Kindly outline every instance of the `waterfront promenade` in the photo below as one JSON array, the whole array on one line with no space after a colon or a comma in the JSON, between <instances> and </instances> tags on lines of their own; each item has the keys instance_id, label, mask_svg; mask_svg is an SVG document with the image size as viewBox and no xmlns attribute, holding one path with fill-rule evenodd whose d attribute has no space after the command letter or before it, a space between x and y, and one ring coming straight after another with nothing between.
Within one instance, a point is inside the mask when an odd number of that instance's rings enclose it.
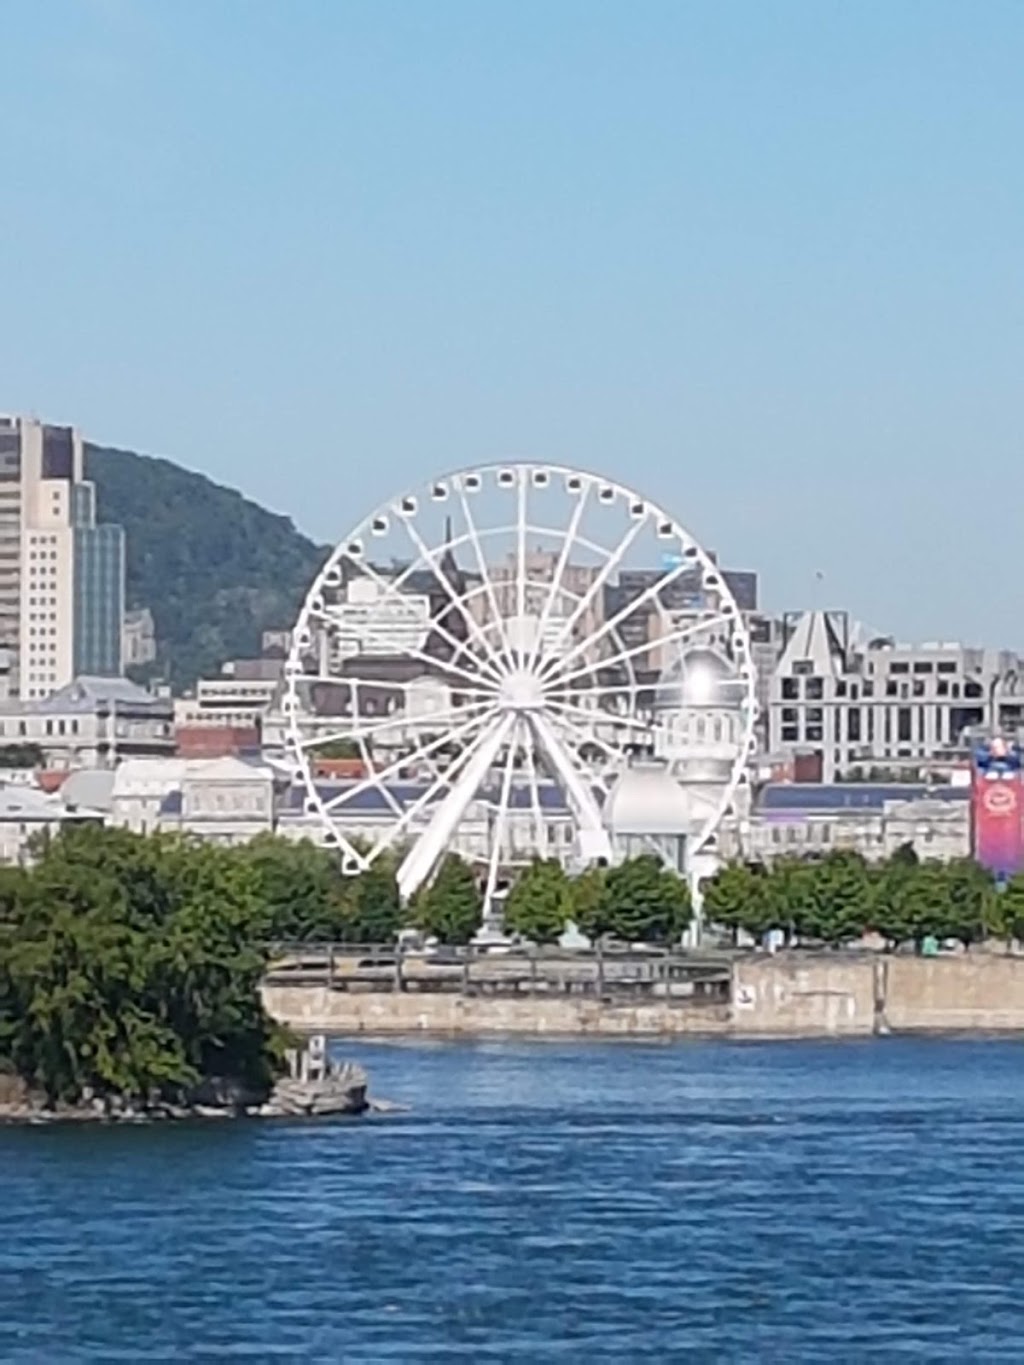
<instances>
[{"instance_id":1,"label":"waterfront promenade","mask_svg":"<svg viewBox=\"0 0 1024 1365\"><path fill-rule=\"evenodd\" d=\"M711 955L660 954L605 957L549 951L533 957L468 955L445 966L336 949L309 949L278 961L262 986L263 1001L274 1018L295 1029L339 1034L536 1035L803 1037L925 1032L1024 1032L1024 957L984 951L932 958L859 952Z\"/></svg>"}]
</instances>

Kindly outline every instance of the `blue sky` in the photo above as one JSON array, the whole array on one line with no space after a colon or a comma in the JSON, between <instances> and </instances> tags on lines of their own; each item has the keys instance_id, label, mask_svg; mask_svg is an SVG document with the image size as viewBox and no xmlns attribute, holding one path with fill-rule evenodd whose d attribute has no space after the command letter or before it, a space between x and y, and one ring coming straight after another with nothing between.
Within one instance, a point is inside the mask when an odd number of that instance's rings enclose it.
<instances>
[{"instance_id":1,"label":"blue sky","mask_svg":"<svg viewBox=\"0 0 1024 1365\"><path fill-rule=\"evenodd\" d=\"M732 566L759 569L767 604L791 610L816 597L907 638L954 637L1021 648L1024 322L1024 8L1017 0L732 0L61 0L3 0L0 243L0 407L79 423L92 439L165 455L242 489L322 539L337 539L377 501L444 468L517 454L604 470L658 498Z\"/></svg>"}]
</instances>

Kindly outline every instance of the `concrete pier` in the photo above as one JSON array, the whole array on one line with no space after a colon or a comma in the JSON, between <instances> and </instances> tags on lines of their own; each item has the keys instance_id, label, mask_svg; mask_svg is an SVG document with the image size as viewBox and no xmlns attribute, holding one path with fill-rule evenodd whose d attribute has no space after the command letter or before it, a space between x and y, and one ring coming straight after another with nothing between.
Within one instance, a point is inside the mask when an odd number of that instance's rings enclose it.
<instances>
[{"instance_id":1,"label":"concrete pier","mask_svg":"<svg viewBox=\"0 0 1024 1365\"><path fill-rule=\"evenodd\" d=\"M638 985L582 989L570 978L561 978L559 989L522 990L510 980L506 989L477 990L458 979L441 989L370 982L357 989L314 979L291 981L272 976L263 987L264 1003L275 1018L298 1031L337 1034L533 1035L802 1037L861 1036L891 1032L1024 1032L1024 957L981 952L933 959L848 952L737 956L728 966L670 984L656 978Z\"/></svg>"}]
</instances>

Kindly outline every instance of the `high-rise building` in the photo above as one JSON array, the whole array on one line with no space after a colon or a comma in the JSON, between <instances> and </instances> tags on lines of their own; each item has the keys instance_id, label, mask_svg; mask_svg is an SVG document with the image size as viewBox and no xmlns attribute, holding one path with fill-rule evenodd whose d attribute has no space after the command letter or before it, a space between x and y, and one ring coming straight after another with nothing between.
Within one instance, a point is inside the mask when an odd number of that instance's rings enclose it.
<instances>
[{"instance_id":1,"label":"high-rise building","mask_svg":"<svg viewBox=\"0 0 1024 1365\"><path fill-rule=\"evenodd\" d=\"M122 634L125 599L125 549L123 527L112 524L96 524L95 485L84 481L72 488L72 528L74 552L73 668L76 676L84 675L110 677L120 675L122 666Z\"/></svg>"},{"instance_id":2,"label":"high-rise building","mask_svg":"<svg viewBox=\"0 0 1024 1365\"><path fill-rule=\"evenodd\" d=\"M83 442L77 429L47 425L33 419L0 416L0 646L11 652L13 685L23 699L39 699L68 684L77 672L116 677L121 671L121 621L124 603L124 549L122 528L96 524L94 486L84 479Z\"/></svg>"}]
</instances>

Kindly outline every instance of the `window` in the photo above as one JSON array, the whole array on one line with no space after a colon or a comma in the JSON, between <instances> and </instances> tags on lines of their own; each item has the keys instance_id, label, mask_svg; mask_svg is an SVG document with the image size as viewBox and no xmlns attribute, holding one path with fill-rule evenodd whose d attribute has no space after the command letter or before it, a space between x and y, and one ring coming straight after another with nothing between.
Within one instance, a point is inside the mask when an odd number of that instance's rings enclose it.
<instances>
[{"instance_id":1,"label":"window","mask_svg":"<svg viewBox=\"0 0 1024 1365\"><path fill-rule=\"evenodd\" d=\"M944 697L949 696L949 682L944 679L939 679L936 686L938 695Z\"/></svg>"},{"instance_id":2,"label":"window","mask_svg":"<svg viewBox=\"0 0 1024 1365\"><path fill-rule=\"evenodd\" d=\"M889 697L896 697L898 694L898 684L894 681L887 681L886 686L886 695Z\"/></svg>"},{"instance_id":3,"label":"window","mask_svg":"<svg viewBox=\"0 0 1024 1365\"><path fill-rule=\"evenodd\" d=\"M807 741L811 743L820 743L823 739L823 731L821 725L808 725L805 732Z\"/></svg>"},{"instance_id":4,"label":"window","mask_svg":"<svg viewBox=\"0 0 1024 1365\"><path fill-rule=\"evenodd\" d=\"M964 683L964 689L963 694L965 698L980 698L983 694L983 690L981 684L971 681Z\"/></svg>"},{"instance_id":5,"label":"window","mask_svg":"<svg viewBox=\"0 0 1024 1365\"><path fill-rule=\"evenodd\" d=\"M938 673L948 674L955 673L958 667L954 661L939 661L936 667Z\"/></svg>"},{"instance_id":6,"label":"window","mask_svg":"<svg viewBox=\"0 0 1024 1365\"><path fill-rule=\"evenodd\" d=\"M794 743L798 742L798 730L796 726L783 726L782 731L782 741L785 743Z\"/></svg>"},{"instance_id":7,"label":"window","mask_svg":"<svg viewBox=\"0 0 1024 1365\"><path fill-rule=\"evenodd\" d=\"M819 707L812 707L807 709L806 714L806 721L810 724L817 724L819 725L823 723L823 709Z\"/></svg>"},{"instance_id":8,"label":"window","mask_svg":"<svg viewBox=\"0 0 1024 1365\"><path fill-rule=\"evenodd\" d=\"M781 692L783 699L790 700L798 698L799 694L799 683L793 678L783 678L781 686Z\"/></svg>"},{"instance_id":9,"label":"window","mask_svg":"<svg viewBox=\"0 0 1024 1365\"><path fill-rule=\"evenodd\" d=\"M864 680L862 687L862 696L866 699L874 697L874 684L872 680Z\"/></svg>"},{"instance_id":10,"label":"window","mask_svg":"<svg viewBox=\"0 0 1024 1365\"><path fill-rule=\"evenodd\" d=\"M899 707L897 713L897 738L899 742L906 742L912 740L912 716L911 709L907 707Z\"/></svg>"},{"instance_id":11,"label":"window","mask_svg":"<svg viewBox=\"0 0 1024 1365\"><path fill-rule=\"evenodd\" d=\"M932 673L933 669L933 665L931 661L915 661L913 665L913 673L919 675Z\"/></svg>"},{"instance_id":12,"label":"window","mask_svg":"<svg viewBox=\"0 0 1024 1365\"><path fill-rule=\"evenodd\" d=\"M889 672L892 674L907 674L909 671L909 664L905 661L893 661L890 665Z\"/></svg>"},{"instance_id":13,"label":"window","mask_svg":"<svg viewBox=\"0 0 1024 1365\"><path fill-rule=\"evenodd\" d=\"M782 709L782 722L785 724L793 724L797 723L799 714L797 708L788 707Z\"/></svg>"},{"instance_id":14,"label":"window","mask_svg":"<svg viewBox=\"0 0 1024 1365\"><path fill-rule=\"evenodd\" d=\"M925 689L924 684L922 681L915 679L912 684L912 694L916 697L923 697Z\"/></svg>"},{"instance_id":15,"label":"window","mask_svg":"<svg viewBox=\"0 0 1024 1365\"><path fill-rule=\"evenodd\" d=\"M819 677L812 676L807 678L805 689L805 694L808 699L819 700L823 698L823 680Z\"/></svg>"},{"instance_id":16,"label":"window","mask_svg":"<svg viewBox=\"0 0 1024 1365\"><path fill-rule=\"evenodd\" d=\"M801 660L795 662L793 666L793 674L796 676L811 676L813 669L813 665L811 660Z\"/></svg>"},{"instance_id":17,"label":"window","mask_svg":"<svg viewBox=\"0 0 1024 1365\"><path fill-rule=\"evenodd\" d=\"M850 708L847 713L847 742L856 743L861 741L861 713L859 708Z\"/></svg>"},{"instance_id":18,"label":"window","mask_svg":"<svg viewBox=\"0 0 1024 1365\"><path fill-rule=\"evenodd\" d=\"M841 679L836 681L835 688L835 693L836 697L846 697L847 693L847 684L845 680Z\"/></svg>"}]
</instances>

